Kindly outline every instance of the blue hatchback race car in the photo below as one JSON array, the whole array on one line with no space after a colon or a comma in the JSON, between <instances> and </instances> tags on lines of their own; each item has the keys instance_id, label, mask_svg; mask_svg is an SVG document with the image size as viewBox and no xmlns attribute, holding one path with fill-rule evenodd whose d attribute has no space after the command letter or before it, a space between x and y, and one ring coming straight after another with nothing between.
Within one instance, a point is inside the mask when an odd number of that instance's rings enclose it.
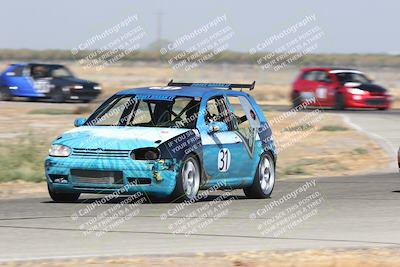
<instances>
[{"instance_id":1,"label":"blue hatchback race car","mask_svg":"<svg viewBox=\"0 0 400 267\"><path fill-rule=\"evenodd\" d=\"M31 99L50 99L54 102L64 102L68 100L87 102L94 100L101 93L101 86L97 83L80 79L74 76L69 69L62 65L56 64L30 63L16 63L8 66L4 72L0 73L0 101L7 101L11 100L15 97L27 97Z\"/></svg>"},{"instance_id":2,"label":"blue hatchback race car","mask_svg":"<svg viewBox=\"0 0 400 267\"><path fill-rule=\"evenodd\" d=\"M174 201L197 201L199 190L214 187L218 184L218 189L243 188L246 196L252 198L268 198L273 190L276 177L275 173L276 153L271 129L261 110L250 95L241 91L231 90L237 88L253 89L255 84L177 83L171 81L168 86L131 89L119 92L109 98L87 119L80 118L75 120L75 129L66 132L53 141L44 165L50 197L57 202L67 202L76 201L82 193L103 193L108 194L116 192L131 194L142 192L149 196L170 198Z\"/></svg>"}]
</instances>

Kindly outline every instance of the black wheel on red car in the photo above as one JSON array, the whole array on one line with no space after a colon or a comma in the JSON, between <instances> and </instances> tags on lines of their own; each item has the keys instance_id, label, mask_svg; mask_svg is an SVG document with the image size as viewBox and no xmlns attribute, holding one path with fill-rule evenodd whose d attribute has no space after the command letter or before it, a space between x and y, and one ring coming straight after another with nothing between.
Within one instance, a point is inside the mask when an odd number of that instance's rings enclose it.
<instances>
[{"instance_id":1,"label":"black wheel on red car","mask_svg":"<svg viewBox=\"0 0 400 267\"><path fill-rule=\"evenodd\" d=\"M48 185L48 190L49 194L53 201L58 202L65 203L74 202L78 200L80 196L80 193L61 193L52 191Z\"/></svg>"},{"instance_id":2,"label":"black wheel on red car","mask_svg":"<svg viewBox=\"0 0 400 267\"><path fill-rule=\"evenodd\" d=\"M389 109L386 107L381 107L383 108L379 108L377 109L383 111Z\"/></svg>"},{"instance_id":3,"label":"black wheel on red car","mask_svg":"<svg viewBox=\"0 0 400 267\"><path fill-rule=\"evenodd\" d=\"M182 162L182 164L176 177L176 183L174 191L172 194L173 201L177 202L190 201L195 199L198 193L200 187L201 177L201 170L199 162L197 158L193 155L188 155Z\"/></svg>"},{"instance_id":4,"label":"black wheel on red car","mask_svg":"<svg viewBox=\"0 0 400 267\"><path fill-rule=\"evenodd\" d=\"M335 109L338 110L344 110L346 108L345 103L345 99L343 94L339 93L337 95L336 93L335 100Z\"/></svg>"},{"instance_id":5,"label":"black wheel on red car","mask_svg":"<svg viewBox=\"0 0 400 267\"><path fill-rule=\"evenodd\" d=\"M243 189L246 197L251 198L268 198L272 193L274 187L276 175L275 177L275 163L271 154L270 153L266 153L261 156L254 179L253 180L253 184L249 187Z\"/></svg>"},{"instance_id":6,"label":"black wheel on red car","mask_svg":"<svg viewBox=\"0 0 400 267\"><path fill-rule=\"evenodd\" d=\"M50 95L52 102L59 103L65 102L65 98L63 93L61 89L60 88L56 88L53 90L52 91Z\"/></svg>"},{"instance_id":7,"label":"black wheel on red car","mask_svg":"<svg viewBox=\"0 0 400 267\"><path fill-rule=\"evenodd\" d=\"M0 101L8 101L12 100L12 96L8 88L4 87L0 87Z\"/></svg>"},{"instance_id":8,"label":"black wheel on red car","mask_svg":"<svg viewBox=\"0 0 400 267\"><path fill-rule=\"evenodd\" d=\"M292 95L292 101L293 107L296 107L302 104L302 101L301 96L299 92L293 92Z\"/></svg>"}]
</instances>

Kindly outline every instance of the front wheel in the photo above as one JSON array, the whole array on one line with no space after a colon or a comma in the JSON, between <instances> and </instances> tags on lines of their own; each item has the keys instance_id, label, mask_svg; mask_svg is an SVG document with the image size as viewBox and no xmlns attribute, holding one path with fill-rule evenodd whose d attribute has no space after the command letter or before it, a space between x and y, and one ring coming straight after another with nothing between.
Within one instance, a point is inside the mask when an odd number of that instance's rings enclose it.
<instances>
[{"instance_id":1,"label":"front wheel","mask_svg":"<svg viewBox=\"0 0 400 267\"><path fill-rule=\"evenodd\" d=\"M344 110L346 108L344 95L340 93L338 94L336 94L335 101L335 109L338 110Z\"/></svg>"},{"instance_id":2,"label":"front wheel","mask_svg":"<svg viewBox=\"0 0 400 267\"><path fill-rule=\"evenodd\" d=\"M190 155L183 160L182 165L176 178L176 182L175 189L172 195L174 201L179 202L195 200L198 193L200 187L201 175L200 165L196 157Z\"/></svg>"},{"instance_id":3,"label":"front wheel","mask_svg":"<svg viewBox=\"0 0 400 267\"><path fill-rule=\"evenodd\" d=\"M0 101L8 101L12 100L12 96L9 89L5 87L0 87Z\"/></svg>"},{"instance_id":4,"label":"front wheel","mask_svg":"<svg viewBox=\"0 0 400 267\"><path fill-rule=\"evenodd\" d=\"M251 198L268 198L272 193L274 187L275 181L275 164L271 154L270 153L266 153L262 155L259 163L257 169L255 176L253 180L253 184L249 187L243 189L246 197Z\"/></svg>"},{"instance_id":5,"label":"front wheel","mask_svg":"<svg viewBox=\"0 0 400 267\"><path fill-rule=\"evenodd\" d=\"M48 190L49 194L53 201L58 202L65 203L74 202L78 200L80 196L80 193L61 193L52 191L48 185Z\"/></svg>"},{"instance_id":6,"label":"front wheel","mask_svg":"<svg viewBox=\"0 0 400 267\"><path fill-rule=\"evenodd\" d=\"M52 101L52 102L56 103L60 103L65 102L65 98L63 93L62 90L56 88L56 89L52 91L50 96Z\"/></svg>"}]
</instances>

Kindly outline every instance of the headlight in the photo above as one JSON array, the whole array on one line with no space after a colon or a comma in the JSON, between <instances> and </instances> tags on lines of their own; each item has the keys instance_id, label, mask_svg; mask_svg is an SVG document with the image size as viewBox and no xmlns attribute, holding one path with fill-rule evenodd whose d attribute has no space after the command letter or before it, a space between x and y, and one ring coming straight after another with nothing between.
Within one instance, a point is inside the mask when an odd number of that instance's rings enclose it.
<instances>
[{"instance_id":1,"label":"headlight","mask_svg":"<svg viewBox=\"0 0 400 267\"><path fill-rule=\"evenodd\" d=\"M71 150L68 146L60 145L51 145L51 148L49 150L49 156L58 157L68 157L70 155L71 151Z\"/></svg>"},{"instance_id":2,"label":"headlight","mask_svg":"<svg viewBox=\"0 0 400 267\"><path fill-rule=\"evenodd\" d=\"M348 91L350 94L354 94L359 95L365 94L365 91L358 88L349 88Z\"/></svg>"},{"instance_id":3,"label":"headlight","mask_svg":"<svg viewBox=\"0 0 400 267\"><path fill-rule=\"evenodd\" d=\"M83 89L83 86L81 85L75 85L71 87L74 89Z\"/></svg>"},{"instance_id":4,"label":"headlight","mask_svg":"<svg viewBox=\"0 0 400 267\"><path fill-rule=\"evenodd\" d=\"M159 149L150 147L148 148L144 148L136 149L131 152L131 158L134 160L155 160L159 159L160 155Z\"/></svg>"},{"instance_id":5,"label":"headlight","mask_svg":"<svg viewBox=\"0 0 400 267\"><path fill-rule=\"evenodd\" d=\"M97 90L101 90L102 89L101 86L94 86L93 89Z\"/></svg>"}]
</instances>

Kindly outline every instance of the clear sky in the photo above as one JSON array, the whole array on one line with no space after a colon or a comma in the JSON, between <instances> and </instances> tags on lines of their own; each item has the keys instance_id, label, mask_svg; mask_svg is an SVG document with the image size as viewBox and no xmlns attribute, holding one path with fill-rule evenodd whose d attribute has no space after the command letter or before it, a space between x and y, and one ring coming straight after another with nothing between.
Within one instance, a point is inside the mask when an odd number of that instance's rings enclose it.
<instances>
[{"instance_id":1,"label":"clear sky","mask_svg":"<svg viewBox=\"0 0 400 267\"><path fill-rule=\"evenodd\" d=\"M345 0L325 1L321 0L307 1L286 0L266 1L202 0L198 1L158 0L145 0L141 1L131 0L55 0L26 0L12 1L8 0L1 3L0 22L0 48L61 49L70 49L94 35L118 23L127 16L137 14L140 23L147 33L142 45L147 45L157 39L157 12L162 9L162 38L172 41L206 23L213 18L226 14L228 24L236 32L230 43L230 50L246 51L273 34L281 31L309 15L315 14L317 19L315 23L323 29L324 33L315 52L330 53L383 53L400 54L400 1L392 0L371 1Z\"/></svg>"}]
</instances>

